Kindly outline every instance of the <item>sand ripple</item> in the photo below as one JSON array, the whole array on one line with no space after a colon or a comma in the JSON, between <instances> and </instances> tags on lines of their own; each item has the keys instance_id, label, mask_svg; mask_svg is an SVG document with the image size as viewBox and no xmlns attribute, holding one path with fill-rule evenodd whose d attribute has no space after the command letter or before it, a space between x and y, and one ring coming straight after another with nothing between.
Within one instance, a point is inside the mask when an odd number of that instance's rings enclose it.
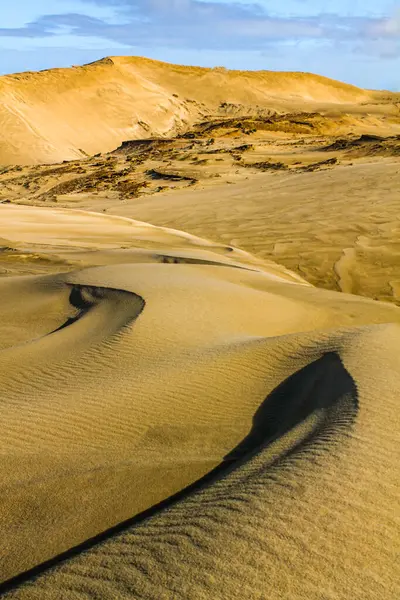
<instances>
[{"instance_id":1,"label":"sand ripple","mask_svg":"<svg viewBox=\"0 0 400 600\"><path fill-rule=\"evenodd\" d=\"M39 246L35 239L34 209L20 209L20 240L7 240L25 251L32 275L0 278L0 522L2 543L1 570L4 597L34 599L66 598L227 599L335 598L394 599L399 588L398 484L399 444L398 414L400 313L397 307L311 287L280 267L190 236L121 219L82 214L80 241L71 235L71 215L63 221L62 212L43 211ZM36 275L29 252L48 256L55 272ZM96 244L85 247L96 222ZM12 207L1 214L16 219ZM118 237L125 236L123 252L118 247ZM105 245L96 247L104 230ZM58 238L44 244L45 234Z\"/></svg>"}]
</instances>

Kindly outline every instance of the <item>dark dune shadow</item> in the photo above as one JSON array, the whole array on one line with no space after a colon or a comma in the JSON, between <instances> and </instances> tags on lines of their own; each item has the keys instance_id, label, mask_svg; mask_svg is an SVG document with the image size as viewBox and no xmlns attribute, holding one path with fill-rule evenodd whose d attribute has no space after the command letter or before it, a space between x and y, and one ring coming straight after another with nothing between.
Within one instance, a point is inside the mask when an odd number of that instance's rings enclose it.
<instances>
[{"instance_id":1,"label":"dark dune shadow","mask_svg":"<svg viewBox=\"0 0 400 600\"><path fill-rule=\"evenodd\" d=\"M49 335L60 331L71 325L81 319L89 310L93 304L88 301L84 296L82 292L82 286L74 286L71 291L69 298L70 303L77 311L76 315L67 319L63 324L48 334Z\"/></svg>"},{"instance_id":2,"label":"dark dune shadow","mask_svg":"<svg viewBox=\"0 0 400 600\"><path fill-rule=\"evenodd\" d=\"M58 332L77 322L83 317L97 304L110 293L115 293L129 295L139 300L141 305L136 314L135 317L139 316L144 309L145 303L144 299L132 292L128 292L112 288L106 288L76 284L72 285L68 284L71 290L69 298L69 302L73 308L75 308L77 312L74 316L70 317L60 326L47 334L50 335Z\"/></svg>"},{"instance_id":3,"label":"dark dune shadow","mask_svg":"<svg viewBox=\"0 0 400 600\"><path fill-rule=\"evenodd\" d=\"M193 258L185 257L181 257L169 255L156 255L156 258L161 262L165 264L177 264L200 265L217 266L221 267L239 269L249 271L258 271L256 268L248 267L221 262L204 259Z\"/></svg>"},{"instance_id":4,"label":"dark dune shadow","mask_svg":"<svg viewBox=\"0 0 400 600\"><path fill-rule=\"evenodd\" d=\"M53 558L0 584L0 595L30 580L37 578L46 571L139 523L223 478L269 446L313 414L318 413L316 425L291 448L265 467L269 469L278 466L281 462L305 449L322 438L327 452L329 448L329 441L337 439L342 430L351 426L356 417L358 406L358 394L356 384L344 366L338 354L334 352L330 352L295 373L284 381L267 396L255 413L251 430L247 436L229 453L219 465L200 479L179 492L124 522L120 523Z\"/></svg>"},{"instance_id":5,"label":"dark dune shadow","mask_svg":"<svg viewBox=\"0 0 400 600\"><path fill-rule=\"evenodd\" d=\"M350 421L358 406L356 384L345 368L338 354L331 351L295 373L279 385L263 402L254 415L252 429L243 441L226 456L224 460L237 460L260 447L265 447L288 432L316 411L321 411L321 421L320 426L329 419L329 411L340 401L347 400L346 412ZM346 419L346 415L342 413L340 421ZM335 422L330 422L330 427L334 426Z\"/></svg>"}]
</instances>

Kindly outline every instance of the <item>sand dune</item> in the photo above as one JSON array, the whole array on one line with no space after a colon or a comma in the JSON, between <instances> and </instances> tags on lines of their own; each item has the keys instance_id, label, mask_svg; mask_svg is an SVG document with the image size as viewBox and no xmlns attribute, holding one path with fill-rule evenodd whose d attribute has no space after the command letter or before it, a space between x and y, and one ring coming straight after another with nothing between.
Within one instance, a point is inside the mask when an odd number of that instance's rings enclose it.
<instances>
[{"instance_id":1,"label":"sand dune","mask_svg":"<svg viewBox=\"0 0 400 600\"><path fill-rule=\"evenodd\" d=\"M396 303L400 303L398 263L399 250L398 237L398 217L400 186L399 158L385 158L380 161L374 157L364 162L348 162L334 167L300 172L284 171L259 173L246 179L232 180L232 185L204 186L196 190L186 189L160 193L156 198L143 196L123 205L107 204L107 211L149 221L157 225L175 227L228 244L240 247L262 258L277 261L319 287L338 290ZM93 197L82 198L81 205L95 208L97 200Z\"/></svg>"},{"instance_id":2,"label":"sand dune","mask_svg":"<svg viewBox=\"0 0 400 600\"><path fill-rule=\"evenodd\" d=\"M55 598L238 599L324 598L395 599L399 588L398 484L399 468L398 388L400 312L397 306L315 288L283 267L229 247L174 230L160 228L130 219L79 211L0 205L0 236L11 272L0 280L0 360L1 480L0 511L3 553L0 559L4 598L39 599Z\"/></svg>"},{"instance_id":3,"label":"sand dune","mask_svg":"<svg viewBox=\"0 0 400 600\"><path fill-rule=\"evenodd\" d=\"M400 287L398 271L398 222L400 122L371 116L358 120L363 133L355 135L353 128L355 120L347 115L331 116L304 112L273 117L250 114L245 117L208 118L194 125L185 137L158 138L127 141L110 153L55 165L13 166L0 169L0 203L83 209L124 216L186 231L204 238L215 240L222 248L239 247L261 258L278 262L316 286L398 303L400 299ZM4 274L30 273L24 252L14 248L1 254L0 268ZM36 257L36 273L53 272L55 267L42 253ZM77 240L80 234L80 216L72 220ZM92 242L104 244L104 236L94 234ZM118 247L126 242L125 234L114 242Z\"/></svg>"},{"instance_id":4,"label":"sand dune","mask_svg":"<svg viewBox=\"0 0 400 600\"><path fill-rule=\"evenodd\" d=\"M399 476L400 297L398 223L400 123L398 94L363 90L312 74L233 71L184 67L133 57L111 58L80 67L0 77L0 343L0 595L5 598L44 600L103 598L158 600L396 600L400 595Z\"/></svg>"},{"instance_id":5,"label":"sand dune","mask_svg":"<svg viewBox=\"0 0 400 600\"><path fill-rule=\"evenodd\" d=\"M247 72L177 66L137 57L111 57L86 66L9 75L0 78L0 164L34 164L74 159L112 150L125 140L186 131L190 125L209 114L231 115L254 113L267 114L310 111L341 112L362 116L381 115L388 119L398 117L398 95L387 92L372 92L316 75L304 73Z\"/></svg>"}]
</instances>

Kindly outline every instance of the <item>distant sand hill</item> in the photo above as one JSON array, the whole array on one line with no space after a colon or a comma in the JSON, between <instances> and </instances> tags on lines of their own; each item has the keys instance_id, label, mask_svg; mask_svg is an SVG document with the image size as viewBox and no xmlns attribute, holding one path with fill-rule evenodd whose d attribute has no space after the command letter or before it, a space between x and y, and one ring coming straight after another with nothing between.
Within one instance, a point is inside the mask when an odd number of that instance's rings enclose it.
<instances>
[{"instance_id":1,"label":"distant sand hill","mask_svg":"<svg viewBox=\"0 0 400 600\"><path fill-rule=\"evenodd\" d=\"M304 73L283 73L268 71L230 71L220 67L213 69L179 66L137 57L112 57L79 67L7 75L0 78L0 164L33 164L75 159L116 148L123 140L183 132L202 116L226 111L227 105L234 105L239 113L251 105L252 112L270 110L271 114L298 111L338 111L356 113L399 114L395 103L400 100L396 94L372 92L316 75Z\"/></svg>"}]
</instances>

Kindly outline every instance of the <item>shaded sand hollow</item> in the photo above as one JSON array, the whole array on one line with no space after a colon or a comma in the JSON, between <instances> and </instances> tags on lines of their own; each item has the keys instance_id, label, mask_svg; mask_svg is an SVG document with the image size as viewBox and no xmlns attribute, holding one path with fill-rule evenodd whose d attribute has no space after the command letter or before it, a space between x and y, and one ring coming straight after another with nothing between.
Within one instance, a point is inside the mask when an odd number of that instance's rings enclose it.
<instances>
[{"instance_id":1,"label":"shaded sand hollow","mask_svg":"<svg viewBox=\"0 0 400 600\"><path fill-rule=\"evenodd\" d=\"M398 306L316 288L281 266L227 246L179 232L120 217L73 210L6 205L0 205L0 404L0 470L1 588L4 598L32 600L101 598L163 600L227 599L393 600L399 596L399 460L400 312Z\"/></svg>"}]
</instances>

